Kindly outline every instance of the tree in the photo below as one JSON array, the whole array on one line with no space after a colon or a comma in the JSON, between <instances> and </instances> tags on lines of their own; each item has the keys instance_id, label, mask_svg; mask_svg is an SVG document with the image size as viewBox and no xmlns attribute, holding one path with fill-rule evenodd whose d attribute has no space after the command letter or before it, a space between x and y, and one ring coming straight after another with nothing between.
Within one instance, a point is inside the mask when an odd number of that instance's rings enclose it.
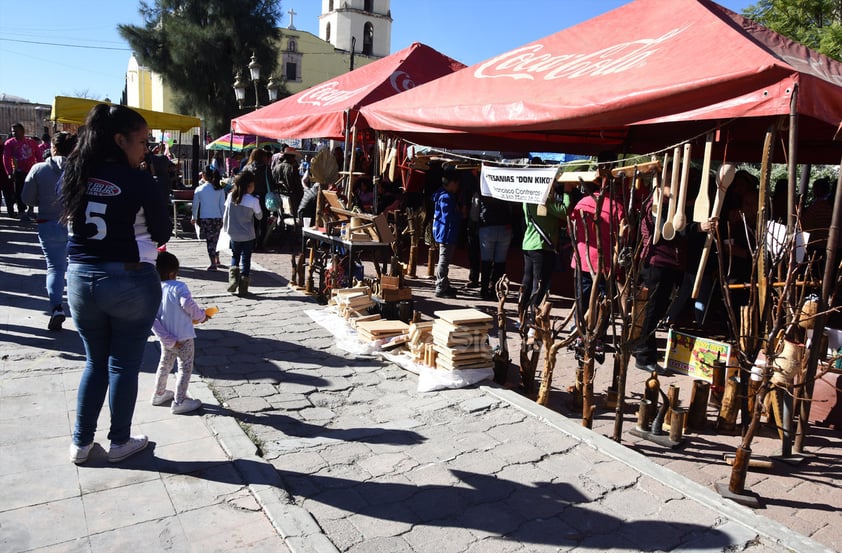
<instances>
[{"instance_id":1,"label":"tree","mask_svg":"<svg viewBox=\"0 0 842 553\"><path fill-rule=\"evenodd\" d=\"M232 84L238 71L244 71L244 78L248 78L247 65L253 52L261 66L261 80L274 73L277 64L280 33L278 26L281 15L281 0L141 0L139 10L144 20L144 26L118 25L119 33L128 41L140 63L147 66L160 75L174 93L174 105L179 112L203 116L209 130L216 136L228 131L231 118L241 114L235 101ZM266 87L258 88L259 101L255 103L253 87L248 87L246 104L268 103Z\"/></svg>"},{"instance_id":2,"label":"tree","mask_svg":"<svg viewBox=\"0 0 842 553\"><path fill-rule=\"evenodd\" d=\"M762 0L742 11L743 15L812 49L838 60L842 60L842 0Z\"/></svg>"}]
</instances>

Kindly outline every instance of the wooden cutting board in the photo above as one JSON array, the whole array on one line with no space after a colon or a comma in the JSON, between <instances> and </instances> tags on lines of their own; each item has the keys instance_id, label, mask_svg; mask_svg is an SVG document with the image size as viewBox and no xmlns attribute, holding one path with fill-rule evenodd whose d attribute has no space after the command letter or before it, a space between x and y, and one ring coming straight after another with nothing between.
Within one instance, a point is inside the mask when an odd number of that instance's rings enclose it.
<instances>
[{"instance_id":1,"label":"wooden cutting board","mask_svg":"<svg viewBox=\"0 0 842 553\"><path fill-rule=\"evenodd\" d=\"M441 320L437 320L432 327L433 331L437 332L443 335L448 334L458 334L462 333L469 334L474 334L487 333L491 329L492 325L483 323L466 325L460 325L456 326Z\"/></svg>"},{"instance_id":2,"label":"wooden cutting board","mask_svg":"<svg viewBox=\"0 0 842 553\"><path fill-rule=\"evenodd\" d=\"M374 321L365 321L357 324L357 328L375 336L385 334L397 334L408 331L409 327L408 324L398 320L376 320Z\"/></svg>"},{"instance_id":3,"label":"wooden cutting board","mask_svg":"<svg viewBox=\"0 0 842 553\"><path fill-rule=\"evenodd\" d=\"M434 329L432 333L433 339L436 344L449 347L454 346L461 346L465 347L483 343L486 341L488 335L486 332L478 333L453 333L445 334L439 333Z\"/></svg>"},{"instance_id":4,"label":"wooden cutting board","mask_svg":"<svg viewBox=\"0 0 842 553\"><path fill-rule=\"evenodd\" d=\"M436 368L444 370L454 370L471 369L488 368L492 367L492 362L489 360L479 360L475 362L467 363L452 363L438 355L436 358Z\"/></svg>"},{"instance_id":5,"label":"wooden cutting board","mask_svg":"<svg viewBox=\"0 0 842 553\"><path fill-rule=\"evenodd\" d=\"M461 353L452 351L448 348L443 348L434 345L434 349L439 353L438 357L455 363L462 362L472 362L475 360L489 360L493 357L491 351L473 351Z\"/></svg>"},{"instance_id":6,"label":"wooden cutting board","mask_svg":"<svg viewBox=\"0 0 842 553\"><path fill-rule=\"evenodd\" d=\"M469 309L447 310L433 312L434 316L439 318L455 326L473 323L493 323L494 317L476 309Z\"/></svg>"}]
</instances>

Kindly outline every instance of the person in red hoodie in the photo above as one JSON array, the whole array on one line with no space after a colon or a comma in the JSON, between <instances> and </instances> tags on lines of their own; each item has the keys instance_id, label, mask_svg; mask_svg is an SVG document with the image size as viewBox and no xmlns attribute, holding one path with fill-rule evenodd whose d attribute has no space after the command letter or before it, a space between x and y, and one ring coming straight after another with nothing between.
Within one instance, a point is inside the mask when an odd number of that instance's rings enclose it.
<instances>
[{"instance_id":1,"label":"person in red hoodie","mask_svg":"<svg viewBox=\"0 0 842 553\"><path fill-rule=\"evenodd\" d=\"M15 217L14 183L9 177L4 164L0 163L0 194L6 207L8 216L11 217ZM5 140L0 139L0 157L2 157Z\"/></svg>"},{"instance_id":2,"label":"person in red hoodie","mask_svg":"<svg viewBox=\"0 0 842 553\"><path fill-rule=\"evenodd\" d=\"M25 127L20 123L15 123L11 128L13 136L4 142L3 157L3 164L9 180L14 183L14 201L19 211L21 221L29 222L29 216L26 211L26 207L21 198L22 192L26 177L33 165L41 161L39 145L33 140L25 136ZM9 205L10 215L15 215Z\"/></svg>"}]
</instances>

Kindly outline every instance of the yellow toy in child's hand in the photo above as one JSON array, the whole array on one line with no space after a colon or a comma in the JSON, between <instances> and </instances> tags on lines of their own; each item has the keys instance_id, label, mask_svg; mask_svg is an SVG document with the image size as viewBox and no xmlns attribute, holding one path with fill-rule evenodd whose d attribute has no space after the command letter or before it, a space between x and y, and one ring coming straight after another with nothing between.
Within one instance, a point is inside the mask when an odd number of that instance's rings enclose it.
<instances>
[{"instance_id":1,"label":"yellow toy in child's hand","mask_svg":"<svg viewBox=\"0 0 842 553\"><path fill-rule=\"evenodd\" d=\"M199 323L204 322L212 317L219 312L219 311L218 307L210 307L205 309L205 313L206 317L205 321L201 321L195 320L192 321L194 325L197 324L201 324Z\"/></svg>"}]
</instances>

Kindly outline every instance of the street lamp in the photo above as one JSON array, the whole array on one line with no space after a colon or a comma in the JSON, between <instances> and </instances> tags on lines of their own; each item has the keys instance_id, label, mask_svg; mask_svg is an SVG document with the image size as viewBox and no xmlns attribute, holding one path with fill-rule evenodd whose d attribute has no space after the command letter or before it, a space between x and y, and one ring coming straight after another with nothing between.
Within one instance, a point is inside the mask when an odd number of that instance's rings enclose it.
<instances>
[{"instance_id":1,"label":"street lamp","mask_svg":"<svg viewBox=\"0 0 842 553\"><path fill-rule=\"evenodd\" d=\"M247 67L248 67L251 81L254 87L255 99L255 105L250 107L255 109L260 108L258 96L258 83L260 79L260 71L262 66L257 61L254 51ZM243 81L242 72L238 71L233 86L238 104L240 109L244 109L245 98L245 94L247 83ZM281 86L272 76L267 83L267 89L269 96L270 102L276 101L278 96L278 92Z\"/></svg>"},{"instance_id":2,"label":"street lamp","mask_svg":"<svg viewBox=\"0 0 842 553\"><path fill-rule=\"evenodd\" d=\"M267 89L269 97L270 102L274 102L278 99L279 91L282 86L282 84L276 80L275 76L271 76L267 84Z\"/></svg>"}]
</instances>

